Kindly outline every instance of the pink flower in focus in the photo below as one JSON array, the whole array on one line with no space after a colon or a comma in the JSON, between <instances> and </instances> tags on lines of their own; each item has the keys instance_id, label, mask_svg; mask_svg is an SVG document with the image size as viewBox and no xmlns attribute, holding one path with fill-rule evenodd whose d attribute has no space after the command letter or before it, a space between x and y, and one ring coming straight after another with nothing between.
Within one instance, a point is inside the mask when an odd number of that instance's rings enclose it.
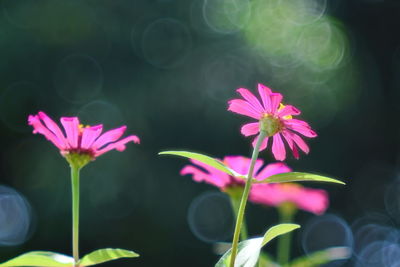
<instances>
[{"instance_id":1,"label":"pink flower in focus","mask_svg":"<svg viewBox=\"0 0 400 267\"><path fill-rule=\"evenodd\" d=\"M196 182L205 182L213 185L224 191L226 188L238 186L244 187L245 180L231 176L226 173L216 169L196 160L189 160L195 165L186 165L179 174L184 175L190 174ZM269 164L263 168L263 160L259 159L256 162L254 170L254 178L258 180L262 180L272 175L291 171L292 170L283 163L275 163ZM251 160L252 159L241 156L227 156L222 160L229 168L242 175L247 175Z\"/></svg>"},{"instance_id":2,"label":"pink flower in focus","mask_svg":"<svg viewBox=\"0 0 400 267\"><path fill-rule=\"evenodd\" d=\"M266 85L258 84L258 92L261 99L261 103L248 89L241 88L236 91L244 98L230 100L228 110L243 115L259 120L257 122L245 124L241 129L241 133L245 136L257 135L262 130L266 132L267 136L260 147L260 151L265 149L268 143L269 137L272 137L272 149L275 159L283 161L286 157L286 151L283 139L285 139L295 158L299 158L298 147L307 154L309 151L309 147L297 133L307 137L313 138L318 136L305 121L294 119L291 116L299 115L300 111L292 105L282 105L282 95L278 93L273 93ZM253 140L253 147L256 144L258 137Z\"/></svg>"},{"instance_id":3,"label":"pink flower in focus","mask_svg":"<svg viewBox=\"0 0 400 267\"><path fill-rule=\"evenodd\" d=\"M129 142L139 143L140 141L138 137L134 135L131 135L121 139L120 138L126 130L126 125L106 132L101 135L104 126L100 125L84 127L80 124L78 117L62 117L60 120L64 130L65 134L55 122L43 112L38 112L38 115L29 115L28 120L28 124L34 128L33 133L38 133L43 135L57 147L63 156L74 154L84 155L89 156L92 160L101 155L111 150L115 149L122 152L125 148L125 145Z\"/></svg>"},{"instance_id":4,"label":"pink flower in focus","mask_svg":"<svg viewBox=\"0 0 400 267\"><path fill-rule=\"evenodd\" d=\"M271 206L278 206L286 202L292 203L300 209L319 215L325 212L329 204L328 194L325 190L306 188L300 185L292 183L284 183L280 184L254 184L250 191L249 200L255 203Z\"/></svg>"}]
</instances>

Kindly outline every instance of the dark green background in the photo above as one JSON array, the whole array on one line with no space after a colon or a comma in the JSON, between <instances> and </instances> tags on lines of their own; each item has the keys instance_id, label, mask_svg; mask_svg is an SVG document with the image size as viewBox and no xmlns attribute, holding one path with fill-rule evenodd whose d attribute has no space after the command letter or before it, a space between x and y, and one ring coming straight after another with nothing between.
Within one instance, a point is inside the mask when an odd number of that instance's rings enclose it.
<instances>
[{"instance_id":1,"label":"dark green background","mask_svg":"<svg viewBox=\"0 0 400 267\"><path fill-rule=\"evenodd\" d=\"M327 16L338 23L347 39L345 62L330 71L315 68L310 71L301 65L287 72L287 65L278 67L271 63L274 59L251 47L243 34L246 28L233 32L219 32L205 24L202 15L201 1L183 0L136 0L90 1L0 0L0 120L1 141L0 175L1 183L14 188L24 195L33 208L31 236L20 246L0 247L0 259L5 260L30 250L48 250L70 254L71 235L70 186L68 165L53 146L41 136L33 135L27 123L27 116L41 110L56 119L62 116L79 116L84 124L104 123L106 128L128 125L127 134L137 134L143 142L139 145L130 144L123 153L113 151L99 158L81 172L81 254L103 247L117 247L131 249L141 254L140 258L109 263L103 266L212 266L219 257L213 254L211 244L201 241L191 232L187 218L190 205L194 198L206 191L218 191L208 185L195 183L189 178L178 175L185 160L156 155L160 151L170 149L186 149L220 157L227 155L250 155L250 140L240 135L240 126L250 120L227 111L227 101L236 96L235 89L245 87L254 91L259 81L285 94L285 102L296 106L303 111L301 118L308 121L319 134L318 138L309 141L311 153L296 160L289 156L287 162L294 170L315 172L343 179L347 186L311 184L328 190L331 204L328 212L338 215L350 224L358 218L376 212L387 219L393 227L397 226L399 210L388 212L384 204L385 189L398 178L399 142L400 6L397 1L328 0ZM267 226L278 223L276 211L250 205L248 222L251 235L261 234ZM301 255L301 229L294 237L294 254ZM295 221L303 225L314 216L300 211ZM270 151L260 154L266 162L273 161Z\"/></svg>"}]
</instances>

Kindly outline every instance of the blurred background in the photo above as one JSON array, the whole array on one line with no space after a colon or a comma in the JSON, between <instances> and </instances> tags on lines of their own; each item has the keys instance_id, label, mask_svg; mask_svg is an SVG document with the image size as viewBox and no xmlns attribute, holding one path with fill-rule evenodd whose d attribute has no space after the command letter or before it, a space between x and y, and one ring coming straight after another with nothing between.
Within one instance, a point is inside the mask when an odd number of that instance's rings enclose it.
<instances>
[{"instance_id":1,"label":"blurred background","mask_svg":"<svg viewBox=\"0 0 400 267\"><path fill-rule=\"evenodd\" d=\"M141 254L140 258L107 263L102 266L213 266L219 257L213 250L215 243L231 239L233 228L232 214L226 198L213 186L193 182L190 177L181 177L178 172L188 162L182 159L156 155L161 150L180 149L201 152L221 158L228 154L250 156L250 139L241 136L239 127L249 119L227 111L227 101L237 96L234 89L244 87L254 91L258 81L285 95L284 102L292 104L302 110L301 118L309 122L318 133L319 137L309 141L311 153L296 160L291 157L286 161L294 170L319 173L344 180L348 185L307 184L307 186L328 189L331 204L326 215L318 216L300 211L295 219L303 228L294 234L292 255L298 256L331 246L347 246L353 250L352 258L328 266L392 266L400 261L399 127L400 67L400 2L395 0L99 0L1 0L0 5L0 128L1 134L0 183L0 260L4 261L30 250L49 250L71 255L70 169L55 147L42 136L34 135L27 123L27 116L41 110L57 120L62 116L79 116L83 124L103 123L107 129L127 124L129 134L137 134L143 142L139 145L130 144L123 153L111 152L99 158L83 170L81 176L81 255L99 248L112 247L131 249ZM276 209L248 205L249 234L256 237L278 221ZM267 162L274 161L269 151L260 155ZM271 243L268 252L275 254L275 243Z\"/></svg>"}]
</instances>

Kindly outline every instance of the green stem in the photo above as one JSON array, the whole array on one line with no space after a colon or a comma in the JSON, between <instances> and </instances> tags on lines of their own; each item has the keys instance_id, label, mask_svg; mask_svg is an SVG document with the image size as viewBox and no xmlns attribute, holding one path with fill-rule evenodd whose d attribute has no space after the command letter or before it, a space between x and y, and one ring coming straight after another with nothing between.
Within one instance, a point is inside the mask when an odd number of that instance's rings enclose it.
<instances>
[{"instance_id":1,"label":"green stem","mask_svg":"<svg viewBox=\"0 0 400 267\"><path fill-rule=\"evenodd\" d=\"M236 258L238 251L238 246L239 238L242 226L245 209L250 190L252 182L253 173L255 164L258 157L260 147L267 134L265 131L260 131L257 142L255 146L253 151L249 170L244 190L242 196L238 212L236 223L232 245L230 267L234 267Z\"/></svg>"},{"instance_id":2,"label":"green stem","mask_svg":"<svg viewBox=\"0 0 400 267\"><path fill-rule=\"evenodd\" d=\"M283 235L279 236L278 243L278 254L277 256L278 262L281 266L285 266L288 264L290 256L291 238L291 234L290 232ZM291 223L296 212L296 208L292 203L286 202L287 203L282 203L278 208L279 213L280 217L280 223Z\"/></svg>"},{"instance_id":3,"label":"green stem","mask_svg":"<svg viewBox=\"0 0 400 267\"><path fill-rule=\"evenodd\" d=\"M73 248L74 266L75 267L79 260L79 193L79 178L80 168L71 166L71 172L72 194L72 230Z\"/></svg>"},{"instance_id":4,"label":"green stem","mask_svg":"<svg viewBox=\"0 0 400 267\"><path fill-rule=\"evenodd\" d=\"M230 196L231 204L235 217L236 220L238 216L238 212L240 204L240 198L237 198L233 196ZM246 240L248 236L247 228L246 223L246 221L244 217L242 224L242 228L240 234L240 239L242 240Z\"/></svg>"}]
</instances>

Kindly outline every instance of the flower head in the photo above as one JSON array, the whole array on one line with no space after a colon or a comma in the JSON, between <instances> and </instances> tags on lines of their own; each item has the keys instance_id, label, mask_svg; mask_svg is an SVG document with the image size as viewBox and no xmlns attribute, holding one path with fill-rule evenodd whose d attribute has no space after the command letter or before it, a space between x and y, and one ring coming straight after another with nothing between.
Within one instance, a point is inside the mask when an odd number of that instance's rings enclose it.
<instances>
[{"instance_id":1,"label":"flower head","mask_svg":"<svg viewBox=\"0 0 400 267\"><path fill-rule=\"evenodd\" d=\"M102 134L103 125L89 126L85 127L81 125L77 117L62 117L60 120L63 127L64 131L48 116L43 112L39 111L37 115L29 115L28 120L28 124L34 128L33 133L38 133L43 135L56 146L64 157L71 163L71 161L79 165L83 165L101 155L111 150L115 149L122 152L125 148L126 143L130 142L139 143L140 141L138 137L133 135L120 139L126 129L126 125L106 132Z\"/></svg>"},{"instance_id":2,"label":"flower head","mask_svg":"<svg viewBox=\"0 0 400 267\"><path fill-rule=\"evenodd\" d=\"M260 184L254 183L250 190L249 200L254 203L270 206L278 206L284 203L292 203L298 208L317 214L321 214L327 209L329 202L327 192L323 190L317 189L305 188L300 185L292 183L272 184ZM217 187L222 191L229 193L235 193L237 188L242 189L246 182L242 179L234 177L196 160L190 160L194 165L187 165L180 171L181 175L185 175L190 174L196 182L205 182L213 185ZM254 179L261 181L273 175L281 173L290 172L291 170L286 164L278 162L269 164L264 166L263 160L259 159L256 162L254 172ZM241 175L246 175L249 169L251 159L241 156L227 156L223 158L224 164Z\"/></svg>"},{"instance_id":3,"label":"flower head","mask_svg":"<svg viewBox=\"0 0 400 267\"><path fill-rule=\"evenodd\" d=\"M195 165L187 165L181 170L180 174L183 175L191 174L193 178L196 182L205 182L213 185L219 188L223 191L233 187L244 187L245 181L242 179L231 176L224 172L223 172L196 160L191 159L190 161ZM269 164L263 168L263 160L259 159L255 162L254 174L254 178L258 180L262 180L272 175L291 171L291 169L283 163L275 163ZM251 159L241 156L227 156L222 159L223 163L236 172L242 175L247 175L250 165Z\"/></svg>"},{"instance_id":4,"label":"flower head","mask_svg":"<svg viewBox=\"0 0 400 267\"><path fill-rule=\"evenodd\" d=\"M282 105L282 94L272 92L269 88L259 83L258 88L258 92L261 99L261 103L248 89L241 88L236 91L244 98L230 100L228 110L243 115L259 120L257 122L245 124L241 129L241 133L245 136L257 135L260 131L264 131L267 136L263 141L259 151L264 150L267 146L269 138L272 138L272 149L275 159L283 161L286 157L286 152L283 140L285 139L295 158L299 158L298 147L307 154L309 151L309 147L297 133L307 137L313 138L318 136L305 121L293 119L293 116L299 115L300 111L292 105ZM258 137L253 140L253 147L257 143Z\"/></svg>"},{"instance_id":5,"label":"flower head","mask_svg":"<svg viewBox=\"0 0 400 267\"><path fill-rule=\"evenodd\" d=\"M328 207L329 201L326 190L306 188L298 184L290 183L283 183L281 184L254 184L250 192L249 200L255 203L271 206L279 206L285 203L293 203L297 208L317 214L323 214Z\"/></svg>"}]
</instances>

